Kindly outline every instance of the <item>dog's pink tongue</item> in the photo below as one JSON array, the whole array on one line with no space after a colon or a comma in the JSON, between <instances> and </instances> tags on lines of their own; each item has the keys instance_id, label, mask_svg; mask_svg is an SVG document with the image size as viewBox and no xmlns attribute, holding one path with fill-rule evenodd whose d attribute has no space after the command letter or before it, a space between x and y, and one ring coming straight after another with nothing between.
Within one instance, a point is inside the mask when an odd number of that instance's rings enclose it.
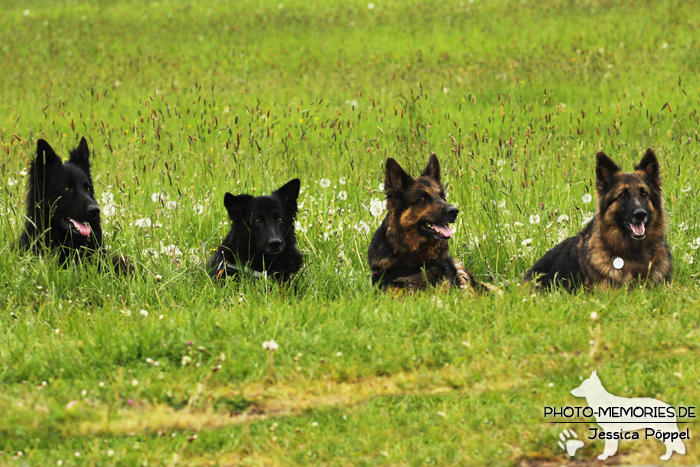
<instances>
[{"instance_id":1,"label":"dog's pink tongue","mask_svg":"<svg viewBox=\"0 0 700 467\"><path fill-rule=\"evenodd\" d=\"M90 235L91 231L90 226L86 223L81 223L71 218L71 222L74 226L80 233L81 235L86 236L86 237Z\"/></svg>"},{"instance_id":2,"label":"dog's pink tongue","mask_svg":"<svg viewBox=\"0 0 700 467\"><path fill-rule=\"evenodd\" d=\"M451 238L454 234L454 230L452 229L447 225L442 226L440 225L434 225L433 227L435 231L439 233L443 236L447 238Z\"/></svg>"},{"instance_id":3,"label":"dog's pink tongue","mask_svg":"<svg viewBox=\"0 0 700 467\"><path fill-rule=\"evenodd\" d=\"M630 224L631 229L632 229L634 234L639 235L641 235L645 233L645 224L642 222L638 224Z\"/></svg>"}]
</instances>

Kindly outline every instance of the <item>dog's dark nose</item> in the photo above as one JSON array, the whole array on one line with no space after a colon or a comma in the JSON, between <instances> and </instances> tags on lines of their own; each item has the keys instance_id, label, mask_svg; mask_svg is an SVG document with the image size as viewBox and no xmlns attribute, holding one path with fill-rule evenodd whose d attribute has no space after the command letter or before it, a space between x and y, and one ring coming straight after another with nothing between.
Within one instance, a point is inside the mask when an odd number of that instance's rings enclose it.
<instances>
[{"instance_id":1,"label":"dog's dark nose","mask_svg":"<svg viewBox=\"0 0 700 467\"><path fill-rule=\"evenodd\" d=\"M281 251L284 245L282 239L278 238L273 238L269 240L268 246L270 251L273 252L277 252Z\"/></svg>"},{"instance_id":2,"label":"dog's dark nose","mask_svg":"<svg viewBox=\"0 0 700 467\"><path fill-rule=\"evenodd\" d=\"M633 214L633 217L638 221L645 221L643 220L647 217L647 213L646 210L642 209L636 209Z\"/></svg>"},{"instance_id":3,"label":"dog's dark nose","mask_svg":"<svg viewBox=\"0 0 700 467\"><path fill-rule=\"evenodd\" d=\"M100 212L100 209L98 205L95 204L87 207L87 212L89 216L93 217L97 216Z\"/></svg>"},{"instance_id":4,"label":"dog's dark nose","mask_svg":"<svg viewBox=\"0 0 700 467\"><path fill-rule=\"evenodd\" d=\"M455 222L459 209L453 206L451 206L447 209L446 213L451 222Z\"/></svg>"}]
</instances>

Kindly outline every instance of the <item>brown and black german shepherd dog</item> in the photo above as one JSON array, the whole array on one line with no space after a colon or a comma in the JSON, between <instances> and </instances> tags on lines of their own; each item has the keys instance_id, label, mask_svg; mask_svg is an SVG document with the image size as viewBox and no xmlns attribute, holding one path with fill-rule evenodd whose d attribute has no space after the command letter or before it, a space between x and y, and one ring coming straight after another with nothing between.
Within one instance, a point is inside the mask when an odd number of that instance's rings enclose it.
<instances>
[{"instance_id":1,"label":"brown and black german shepherd dog","mask_svg":"<svg viewBox=\"0 0 700 467\"><path fill-rule=\"evenodd\" d=\"M459 210L445 201L445 192L441 182L440 166L436 155L432 154L426 167L420 177L414 178L407 174L393 158L387 158L385 188L388 210L385 218L374 234L369 248L368 257L372 273L372 282L382 288L406 289L413 290L424 289L428 286L446 285L481 292L486 290L487 286L478 282L464 266L449 255L448 241L455 232L448 225L454 222Z\"/></svg>"},{"instance_id":2,"label":"brown and black german shepherd dog","mask_svg":"<svg viewBox=\"0 0 700 467\"><path fill-rule=\"evenodd\" d=\"M547 288L560 285L570 290L582 285L587 288L617 286L635 283L661 284L670 282L672 271L672 257L665 238L666 223L664 214L659 163L653 150L649 148L633 173L623 173L618 165L602 152L597 154L596 177L597 208L596 215L582 231L551 249L526 273L525 282L536 280L538 284Z\"/></svg>"}]
</instances>

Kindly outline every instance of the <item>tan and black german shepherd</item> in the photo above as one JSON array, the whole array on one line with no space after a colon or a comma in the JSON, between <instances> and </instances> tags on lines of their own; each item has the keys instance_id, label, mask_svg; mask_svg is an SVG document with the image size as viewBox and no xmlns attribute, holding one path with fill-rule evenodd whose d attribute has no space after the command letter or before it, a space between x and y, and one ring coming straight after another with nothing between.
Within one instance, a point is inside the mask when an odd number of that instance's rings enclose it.
<instances>
[{"instance_id":1,"label":"tan and black german shepherd","mask_svg":"<svg viewBox=\"0 0 700 467\"><path fill-rule=\"evenodd\" d=\"M489 287L475 280L474 276L459 262L450 256L448 241L455 233L449 224L454 222L459 211L456 207L446 202L445 192L441 182L440 166L436 155L432 154L426 167L419 178L414 178L407 174L393 158L387 158L385 188L388 209L385 219L374 234L369 248L368 257L372 273L372 282L382 288L391 288L415 290L442 284L482 292Z\"/></svg>"},{"instance_id":2,"label":"tan and black german shepherd","mask_svg":"<svg viewBox=\"0 0 700 467\"><path fill-rule=\"evenodd\" d=\"M672 257L665 238L666 223L663 204L659 163L653 149L648 149L640 162L632 173L623 173L620 167L603 152L597 153L596 178L597 208L596 215L584 229L576 235L567 239L547 252L526 274L525 283L535 279L540 285L548 288L560 285L570 290L582 285L587 288L595 286L622 286L633 282L654 285L670 282L672 273Z\"/></svg>"}]
</instances>

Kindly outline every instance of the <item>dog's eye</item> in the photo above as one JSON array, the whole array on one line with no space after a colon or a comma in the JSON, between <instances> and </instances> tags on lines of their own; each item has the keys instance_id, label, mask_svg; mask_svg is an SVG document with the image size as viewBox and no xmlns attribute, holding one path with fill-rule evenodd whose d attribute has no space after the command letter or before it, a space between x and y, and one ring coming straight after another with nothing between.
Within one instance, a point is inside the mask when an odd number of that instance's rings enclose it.
<instances>
[{"instance_id":1,"label":"dog's eye","mask_svg":"<svg viewBox=\"0 0 700 467\"><path fill-rule=\"evenodd\" d=\"M422 203L426 203L428 199L427 198L426 196L422 196L419 201Z\"/></svg>"},{"instance_id":2,"label":"dog's eye","mask_svg":"<svg viewBox=\"0 0 700 467\"><path fill-rule=\"evenodd\" d=\"M617 197L622 200L625 200L629 197L628 196L627 192L624 192L622 193Z\"/></svg>"},{"instance_id":3,"label":"dog's eye","mask_svg":"<svg viewBox=\"0 0 700 467\"><path fill-rule=\"evenodd\" d=\"M641 196L648 199L649 195L645 190L641 190L640 193Z\"/></svg>"},{"instance_id":4,"label":"dog's eye","mask_svg":"<svg viewBox=\"0 0 700 467\"><path fill-rule=\"evenodd\" d=\"M69 192L70 191L70 187L65 187L64 190L65 192Z\"/></svg>"},{"instance_id":5,"label":"dog's eye","mask_svg":"<svg viewBox=\"0 0 700 467\"><path fill-rule=\"evenodd\" d=\"M261 220L259 219L255 219L254 223L257 225L261 224Z\"/></svg>"},{"instance_id":6,"label":"dog's eye","mask_svg":"<svg viewBox=\"0 0 700 467\"><path fill-rule=\"evenodd\" d=\"M89 187L87 187L86 190L89 194L91 192L91 188Z\"/></svg>"},{"instance_id":7,"label":"dog's eye","mask_svg":"<svg viewBox=\"0 0 700 467\"><path fill-rule=\"evenodd\" d=\"M283 221L283 219L282 218L278 218L277 221L278 223L282 223Z\"/></svg>"},{"instance_id":8,"label":"dog's eye","mask_svg":"<svg viewBox=\"0 0 700 467\"><path fill-rule=\"evenodd\" d=\"M441 199L446 200L446 195L447 194L443 193L440 195Z\"/></svg>"}]
</instances>

